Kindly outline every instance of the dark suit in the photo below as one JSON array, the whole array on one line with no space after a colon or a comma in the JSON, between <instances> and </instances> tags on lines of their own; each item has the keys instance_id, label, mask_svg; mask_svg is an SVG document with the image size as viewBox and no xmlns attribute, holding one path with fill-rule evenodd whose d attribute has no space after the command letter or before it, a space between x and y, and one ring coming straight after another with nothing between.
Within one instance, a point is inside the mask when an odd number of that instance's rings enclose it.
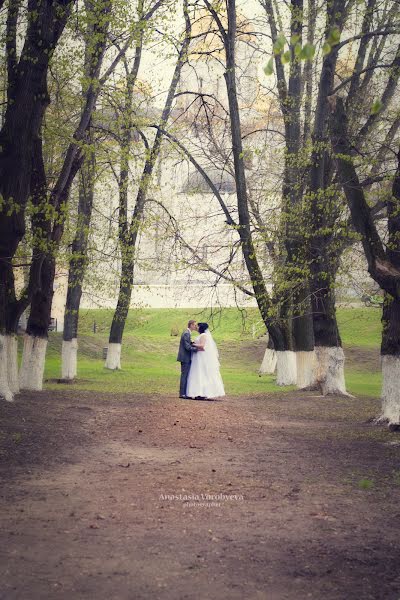
<instances>
[{"instance_id":1,"label":"dark suit","mask_svg":"<svg viewBox=\"0 0 400 600\"><path fill-rule=\"evenodd\" d=\"M197 348L191 344L191 338L190 331L188 328L181 336L179 349L177 359L177 361L181 363L181 368L180 387L179 396L185 396L186 394L187 381L191 365L192 352L197 352Z\"/></svg>"}]
</instances>

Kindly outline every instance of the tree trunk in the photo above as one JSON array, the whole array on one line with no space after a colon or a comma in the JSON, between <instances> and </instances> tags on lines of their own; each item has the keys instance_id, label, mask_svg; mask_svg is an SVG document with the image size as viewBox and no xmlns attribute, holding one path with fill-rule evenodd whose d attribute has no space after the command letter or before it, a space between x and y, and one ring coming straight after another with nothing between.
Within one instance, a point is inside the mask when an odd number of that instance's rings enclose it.
<instances>
[{"instance_id":1,"label":"tree trunk","mask_svg":"<svg viewBox=\"0 0 400 600\"><path fill-rule=\"evenodd\" d=\"M297 374L296 353L292 350L287 350L283 351L276 351L277 361L277 375L276 384L279 386L285 386L296 385L297 379Z\"/></svg>"},{"instance_id":2,"label":"tree trunk","mask_svg":"<svg viewBox=\"0 0 400 600\"><path fill-rule=\"evenodd\" d=\"M310 281L316 363L316 383L320 385L323 394L345 394L344 365L344 357L336 319L334 284L337 257L332 246L333 236L333 227L337 205L332 198L332 190L325 193L331 182L331 162L329 154L328 118L329 114L328 98L333 88L335 70L338 51L333 47L330 53L324 57L320 78L312 139L313 147L311 163L308 200L310 204L310 243L309 247ZM327 22L326 35L336 25L340 30L345 18L345 1L335 0L327 8Z\"/></svg>"},{"instance_id":3,"label":"tree trunk","mask_svg":"<svg viewBox=\"0 0 400 600\"><path fill-rule=\"evenodd\" d=\"M272 339L269 335L267 347L259 370L259 375L270 374L274 374L276 370L277 363L277 359L276 352L273 345Z\"/></svg>"},{"instance_id":4,"label":"tree trunk","mask_svg":"<svg viewBox=\"0 0 400 600\"><path fill-rule=\"evenodd\" d=\"M257 259L251 232L250 223L249 207L247 193L239 107L237 95L235 54L236 22L236 4L234 0L229 0L228 5L228 31L224 29L214 10L207 1L207 5L211 11L219 28L224 45L226 58L226 69L224 74L228 96L230 124L238 210L238 228L244 260L250 277L257 304L262 318L272 339L276 351L284 351L287 345L288 333L285 323L279 322L274 314L272 303L268 293L260 266Z\"/></svg>"},{"instance_id":5,"label":"tree trunk","mask_svg":"<svg viewBox=\"0 0 400 600\"><path fill-rule=\"evenodd\" d=\"M42 386L46 352L48 337L48 329L50 322L52 300L55 271L55 257L49 254L47 254L43 262L41 276L41 289L35 293L32 299L30 315L28 321L24 342L23 355L20 372L20 385L21 389L32 390L42 390Z\"/></svg>"},{"instance_id":6,"label":"tree trunk","mask_svg":"<svg viewBox=\"0 0 400 600\"><path fill-rule=\"evenodd\" d=\"M13 336L16 332L19 318L29 301L34 285L29 286L26 291L26 296L20 302L16 300L12 261L19 243L25 232L25 209L29 194L32 165L33 144L39 133L45 110L49 102L47 87L47 73L50 59L65 26L73 1L44 1L32 0L28 7L28 20L25 38L19 62L17 63L15 50L16 46L18 6L11 3L7 21L7 40L6 44L8 73L7 106L0 134L0 196L3 200L0 209L0 309L0 333L2 340L0 346L0 395L8 400L12 400L13 392L19 390L16 376L17 354Z\"/></svg>"},{"instance_id":7,"label":"tree trunk","mask_svg":"<svg viewBox=\"0 0 400 600\"><path fill-rule=\"evenodd\" d=\"M314 253L311 265L311 280L313 324L316 364L315 379L314 383L320 386L323 395L334 394L346 395L346 391L344 375L344 355L336 318L334 282L335 267L328 258L328 250L326 246L324 252L316 256Z\"/></svg>"},{"instance_id":8,"label":"tree trunk","mask_svg":"<svg viewBox=\"0 0 400 600\"><path fill-rule=\"evenodd\" d=\"M44 167L42 141L38 137L35 146L32 191L33 202L37 209L32 218L32 228L36 241L33 251L30 279L40 264L39 277L39 284L32 296L30 313L26 331L19 379L21 389L42 390L43 377L48 336L48 329L50 322L56 264L55 252L60 242L64 227L65 211L65 206L69 196L71 186L75 176L80 167L80 160L73 163L69 176L60 199L60 212L57 219L52 223L48 208L53 205L52 198L48 203L46 195L46 176Z\"/></svg>"},{"instance_id":9,"label":"tree trunk","mask_svg":"<svg viewBox=\"0 0 400 600\"><path fill-rule=\"evenodd\" d=\"M400 297L395 298L386 293L383 311L383 329L381 350L383 383L382 390L382 417L392 426L400 428L400 393L399 389L400 373ZM391 265L400 273L400 150L397 156L398 164L392 187L392 196L387 202L387 210L389 238L386 253ZM399 276L398 291L398 296L400 296L400 278Z\"/></svg>"},{"instance_id":10,"label":"tree trunk","mask_svg":"<svg viewBox=\"0 0 400 600\"><path fill-rule=\"evenodd\" d=\"M25 232L24 214L29 192L32 164L33 143L39 133L45 110L49 102L46 79L49 62L67 20L73 2L47 0L43 2L32 0L29 5L27 33L19 62L13 66L13 77L9 83L13 87L8 92L8 103L0 136L0 196L4 199L0 211L0 281L4 284L0 288L2 298L0 302L6 310L0 313L0 333L8 332L7 315L10 306L16 301L15 297L14 278L12 272L12 260L18 245Z\"/></svg>"},{"instance_id":11,"label":"tree trunk","mask_svg":"<svg viewBox=\"0 0 400 600\"><path fill-rule=\"evenodd\" d=\"M11 387L10 388L8 365L8 336L0 334L0 397L9 402L13 402L14 396Z\"/></svg>"},{"instance_id":12,"label":"tree trunk","mask_svg":"<svg viewBox=\"0 0 400 600\"><path fill-rule=\"evenodd\" d=\"M40 137L36 145L33 160L37 174L37 184L32 190L34 201L38 209L32 220L33 231L42 241L33 252L42 257L42 266L40 274L40 289L33 294L25 339L22 364L20 374L20 382L23 389L42 389L42 384L53 293L56 264L56 252L59 247L64 230L66 210L72 184L83 160L82 141L87 134L99 89L98 81L107 41L107 35L110 19L111 1L107 0L98 6L94 5L90 7L92 19L87 25L84 67L84 72L89 81L88 87L83 93L83 106L80 116L80 120L66 154L56 182L48 199L46 193L48 188L43 158L43 150ZM55 218L51 221L51 213L55 213ZM47 209L52 206L52 212Z\"/></svg>"},{"instance_id":13,"label":"tree trunk","mask_svg":"<svg viewBox=\"0 0 400 600\"><path fill-rule=\"evenodd\" d=\"M400 394L399 390L400 372L400 300L396 300L386 293L382 317L383 329L381 349L381 355L382 375L383 379L382 386L382 413L379 421L387 422L389 426L400 427Z\"/></svg>"},{"instance_id":14,"label":"tree trunk","mask_svg":"<svg viewBox=\"0 0 400 600\"><path fill-rule=\"evenodd\" d=\"M332 144L336 154L336 161L339 179L345 193L354 226L360 235L370 274L386 293L383 314L383 331L381 348L383 381L382 396L382 419L396 427L400 424L400 395L398 385L400 354L400 151L397 157L398 164L393 182L392 195L387 201L387 215L388 239L386 250L373 219L371 209L367 202L352 159L347 129L347 119L342 99L337 99L331 118L331 132Z\"/></svg>"},{"instance_id":15,"label":"tree trunk","mask_svg":"<svg viewBox=\"0 0 400 600\"><path fill-rule=\"evenodd\" d=\"M313 353L313 339L308 335L310 328L309 323L311 319L310 312L303 313L302 304L304 300L301 292L292 292L303 286L305 266L303 228L301 222L303 218L301 207L303 190L302 181L302 170L300 166L301 122L302 71L300 59L295 55L295 44L302 44L303 34L303 0L291 0L290 42L290 67L287 81L280 54L275 54L275 64L278 81L278 94L285 127L285 142L286 148L282 192L281 231L281 260L275 262L275 275L278 282L274 291L274 302L279 303L284 307L284 315L281 311L280 319L286 323L285 347L279 350L277 383L283 385L294 385L299 378L299 386L303 387L309 375L308 360L308 353ZM267 0L264 4L270 25L273 43L277 42L278 32L272 0ZM293 354L294 350L301 352L301 358L298 363L301 372L297 373L297 361ZM310 16L311 30L313 30L314 13ZM310 71L311 65L304 67ZM302 272L300 281L298 272ZM308 79L312 80L310 72Z\"/></svg>"},{"instance_id":16,"label":"tree trunk","mask_svg":"<svg viewBox=\"0 0 400 600\"><path fill-rule=\"evenodd\" d=\"M114 313L109 338L109 344L106 363L106 368L114 370L121 369L121 348L124 329L129 309L133 284L134 264L133 252L127 255L125 254L122 259L121 278L117 307Z\"/></svg>"},{"instance_id":17,"label":"tree trunk","mask_svg":"<svg viewBox=\"0 0 400 600\"><path fill-rule=\"evenodd\" d=\"M12 393L13 394L17 394L20 390L19 384L18 369L18 337L14 334L10 334L5 337L7 345L7 370L9 387Z\"/></svg>"},{"instance_id":18,"label":"tree trunk","mask_svg":"<svg viewBox=\"0 0 400 600\"><path fill-rule=\"evenodd\" d=\"M307 281L301 285L299 290L295 292L294 299L293 335L295 344L297 371L297 379L296 384L299 389L309 389L315 387L316 373L316 359L314 347L314 333L311 304L308 283Z\"/></svg>"},{"instance_id":19,"label":"tree trunk","mask_svg":"<svg viewBox=\"0 0 400 600\"><path fill-rule=\"evenodd\" d=\"M294 350L293 323L293 307L291 295L284 291L281 295L281 302L278 315L283 342L283 344L276 349L277 365L276 369L277 373L276 383L280 386L296 385L297 377L297 371L296 358Z\"/></svg>"},{"instance_id":20,"label":"tree trunk","mask_svg":"<svg viewBox=\"0 0 400 600\"><path fill-rule=\"evenodd\" d=\"M83 281L87 266L87 255L88 237L93 205L95 176L95 156L93 152L90 158L85 161L81 168L79 191L78 214L76 232L74 237L69 265L68 286L64 317L62 353L62 379L70 380L75 378L77 374L78 327L79 313Z\"/></svg>"}]
</instances>

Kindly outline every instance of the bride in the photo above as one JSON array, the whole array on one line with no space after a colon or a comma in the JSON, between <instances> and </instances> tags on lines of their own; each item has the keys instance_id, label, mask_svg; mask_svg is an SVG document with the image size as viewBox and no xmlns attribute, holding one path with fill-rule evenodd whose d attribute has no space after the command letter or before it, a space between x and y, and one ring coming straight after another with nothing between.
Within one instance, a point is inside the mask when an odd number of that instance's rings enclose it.
<instances>
[{"instance_id":1,"label":"bride","mask_svg":"<svg viewBox=\"0 0 400 600\"><path fill-rule=\"evenodd\" d=\"M218 350L210 331L207 323L198 323L198 330L200 334L194 341L195 346L205 349L203 351L193 353L191 367L189 373L186 393L188 397L202 399L211 399L217 397L225 396L224 386L219 369L220 364Z\"/></svg>"}]
</instances>

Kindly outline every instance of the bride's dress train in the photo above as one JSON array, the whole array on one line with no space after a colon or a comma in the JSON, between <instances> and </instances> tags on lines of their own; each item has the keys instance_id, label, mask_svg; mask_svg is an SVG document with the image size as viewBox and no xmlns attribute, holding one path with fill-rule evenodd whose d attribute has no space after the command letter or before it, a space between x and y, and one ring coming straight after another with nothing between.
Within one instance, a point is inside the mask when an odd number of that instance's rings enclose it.
<instances>
[{"instance_id":1,"label":"bride's dress train","mask_svg":"<svg viewBox=\"0 0 400 600\"><path fill-rule=\"evenodd\" d=\"M204 351L199 351L193 354L191 366L188 378L186 394L190 397L198 397L213 398L225 396L225 392L223 382L220 373L220 366L218 352L216 345L209 330L203 333L194 341L203 344L205 341Z\"/></svg>"}]
</instances>

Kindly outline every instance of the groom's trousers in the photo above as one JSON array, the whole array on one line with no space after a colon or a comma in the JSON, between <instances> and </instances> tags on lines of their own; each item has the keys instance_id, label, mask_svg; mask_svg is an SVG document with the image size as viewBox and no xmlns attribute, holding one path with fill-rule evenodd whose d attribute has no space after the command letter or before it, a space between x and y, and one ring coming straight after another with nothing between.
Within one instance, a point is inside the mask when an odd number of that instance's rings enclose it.
<instances>
[{"instance_id":1,"label":"groom's trousers","mask_svg":"<svg viewBox=\"0 0 400 600\"><path fill-rule=\"evenodd\" d=\"M181 362L181 370L180 385L180 389L179 396L186 396L187 381L191 365L191 361L187 363Z\"/></svg>"}]
</instances>

